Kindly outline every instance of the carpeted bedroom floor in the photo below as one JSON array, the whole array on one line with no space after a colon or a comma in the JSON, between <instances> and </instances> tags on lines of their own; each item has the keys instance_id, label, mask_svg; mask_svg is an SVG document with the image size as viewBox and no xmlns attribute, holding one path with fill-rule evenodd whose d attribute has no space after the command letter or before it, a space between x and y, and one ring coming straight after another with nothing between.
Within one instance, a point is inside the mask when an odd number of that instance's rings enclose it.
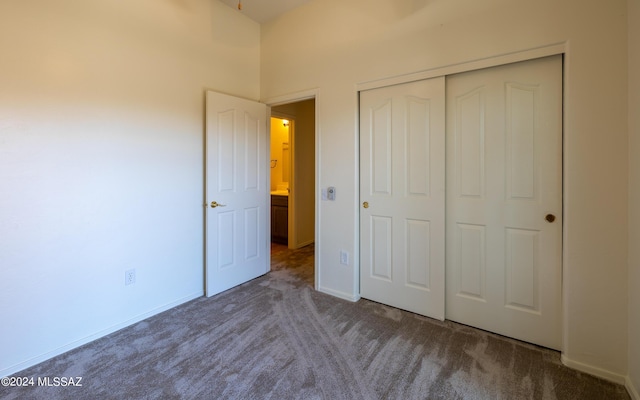
<instances>
[{"instance_id":1,"label":"carpeted bedroom floor","mask_svg":"<svg viewBox=\"0 0 640 400\"><path fill-rule=\"evenodd\" d=\"M293 252L275 244L272 248L272 271L266 275L211 298L200 298L167 311L16 374L22 377L82 377L82 387L50 387L0 388L0 399L382 399L630 399L623 387L568 368L561 364L558 352L520 342L448 321L441 322L365 300L354 303L313 291L313 245Z\"/></svg>"}]
</instances>

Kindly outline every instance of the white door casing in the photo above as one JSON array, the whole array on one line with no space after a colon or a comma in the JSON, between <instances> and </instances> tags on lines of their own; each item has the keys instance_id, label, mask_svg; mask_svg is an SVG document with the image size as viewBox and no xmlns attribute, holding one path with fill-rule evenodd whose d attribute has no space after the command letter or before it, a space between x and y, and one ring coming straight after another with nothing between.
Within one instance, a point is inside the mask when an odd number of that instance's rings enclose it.
<instances>
[{"instance_id":1,"label":"white door casing","mask_svg":"<svg viewBox=\"0 0 640 400\"><path fill-rule=\"evenodd\" d=\"M269 186L266 162L268 155L267 108L264 104L215 92L208 91L206 95L206 235L206 295L211 296L264 274L269 271L268 211Z\"/></svg>"},{"instance_id":2,"label":"white door casing","mask_svg":"<svg viewBox=\"0 0 640 400\"><path fill-rule=\"evenodd\" d=\"M444 77L425 80L360 92L360 264L361 297L442 320L444 319L445 278L445 126L445 98Z\"/></svg>"},{"instance_id":3,"label":"white door casing","mask_svg":"<svg viewBox=\"0 0 640 400\"><path fill-rule=\"evenodd\" d=\"M447 276L446 314L448 319L554 349L561 349L562 188L562 57L558 55L519 63L448 76L446 84L447 96Z\"/></svg>"}]
</instances>

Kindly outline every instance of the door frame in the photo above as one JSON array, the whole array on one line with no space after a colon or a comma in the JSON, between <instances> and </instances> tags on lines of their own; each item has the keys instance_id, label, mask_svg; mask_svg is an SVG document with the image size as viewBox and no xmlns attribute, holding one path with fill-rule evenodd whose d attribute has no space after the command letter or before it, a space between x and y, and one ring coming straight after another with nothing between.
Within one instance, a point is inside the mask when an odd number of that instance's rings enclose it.
<instances>
[{"instance_id":1,"label":"door frame","mask_svg":"<svg viewBox=\"0 0 640 400\"><path fill-rule=\"evenodd\" d=\"M360 150L360 128L359 123L360 111L359 102L360 92L368 90L433 78L467 72L557 55L563 55L563 66L562 77L563 81L562 118L562 159L561 163L562 195L561 202L564 216L566 178L563 166L565 157L566 117L567 109L565 105L564 94L568 85L567 66L569 60L568 53L569 44L564 42L542 47L504 54L478 60L474 60L407 74L389 77L358 83L356 87L356 127L357 153L359 158ZM566 281L565 276L566 271L565 267L567 255L565 243L566 229L568 218L564 217L562 222L561 247L561 280L561 314L562 342L560 351L564 352L566 340L566 317L567 293L564 286ZM357 254L359 254L361 237L360 230L360 214L359 206L361 201L358 190L356 217L356 234ZM354 271L357 282L357 299L360 298L359 282L361 269L359 256ZM358 160L356 173L359 181L361 175L360 166Z\"/></svg>"},{"instance_id":2,"label":"door frame","mask_svg":"<svg viewBox=\"0 0 640 400\"><path fill-rule=\"evenodd\" d=\"M296 92L262 99L261 101L267 105L267 113L271 118L272 108L276 106L304 101L314 99L315 101L314 111L315 119L315 133L314 144L315 158L314 167L315 183L314 187L315 191L314 207L315 211L314 232L314 241L315 245L314 258L314 289L319 290L320 286L321 272L319 267L321 264L321 238L320 234L321 230L321 220L320 199L318 195L320 192L320 179L321 177L319 165L320 157L320 146L319 101L320 96L319 89L312 89L304 91ZM266 164L269 182L271 169ZM271 132L268 128L268 139L269 143L271 139ZM270 232L270 219L267 226ZM290 152L292 152L291 139L290 140ZM289 204L292 203L290 199Z\"/></svg>"}]
</instances>

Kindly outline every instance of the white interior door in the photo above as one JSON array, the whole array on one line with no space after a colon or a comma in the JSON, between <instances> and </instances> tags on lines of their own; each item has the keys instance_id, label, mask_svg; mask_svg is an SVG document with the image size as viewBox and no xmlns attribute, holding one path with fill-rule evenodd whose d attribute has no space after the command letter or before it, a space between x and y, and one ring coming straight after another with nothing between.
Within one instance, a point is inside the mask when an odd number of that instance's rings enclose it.
<instances>
[{"instance_id":1,"label":"white interior door","mask_svg":"<svg viewBox=\"0 0 640 400\"><path fill-rule=\"evenodd\" d=\"M365 298L438 319L444 319L445 233L445 150L444 77L364 91L360 95L360 160L361 164L360 201L361 296Z\"/></svg>"},{"instance_id":2,"label":"white interior door","mask_svg":"<svg viewBox=\"0 0 640 400\"><path fill-rule=\"evenodd\" d=\"M269 185L267 179L266 161L268 156L267 111L265 104L209 91L206 100L206 199L206 295L211 296L266 273L269 269L268 212Z\"/></svg>"},{"instance_id":3,"label":"white interior door","mask_svg":"<svg viewBox=\"0 0 640 400\"><path fill-rule=\"evenodd\" d=\"M451 320L558 350L561 344L562 170L562 57L555 56L546 58L455 75L447 77L447 277L446 316Z\"/></svg>"}]
</instances>

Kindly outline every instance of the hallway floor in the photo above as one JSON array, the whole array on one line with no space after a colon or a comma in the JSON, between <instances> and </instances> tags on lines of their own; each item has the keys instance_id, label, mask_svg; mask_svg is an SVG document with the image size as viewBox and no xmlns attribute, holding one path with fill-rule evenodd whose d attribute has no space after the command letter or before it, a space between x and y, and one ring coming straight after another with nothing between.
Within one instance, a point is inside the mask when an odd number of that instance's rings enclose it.
<instances>
[{"instance_id":1,"label":"hallway floor","mask_svg":"<svg viewBox=\"0 0 640 400\"><path fill-rule=\"evenodd\" d=\"M307 284L314 289L315 268L314 270L314 243L298 249L291 250L285 245L275 243L271 243L271 271L278 271L284 269L288 269L289 273L295 276Z\"/></svg>"}]
</instances>

